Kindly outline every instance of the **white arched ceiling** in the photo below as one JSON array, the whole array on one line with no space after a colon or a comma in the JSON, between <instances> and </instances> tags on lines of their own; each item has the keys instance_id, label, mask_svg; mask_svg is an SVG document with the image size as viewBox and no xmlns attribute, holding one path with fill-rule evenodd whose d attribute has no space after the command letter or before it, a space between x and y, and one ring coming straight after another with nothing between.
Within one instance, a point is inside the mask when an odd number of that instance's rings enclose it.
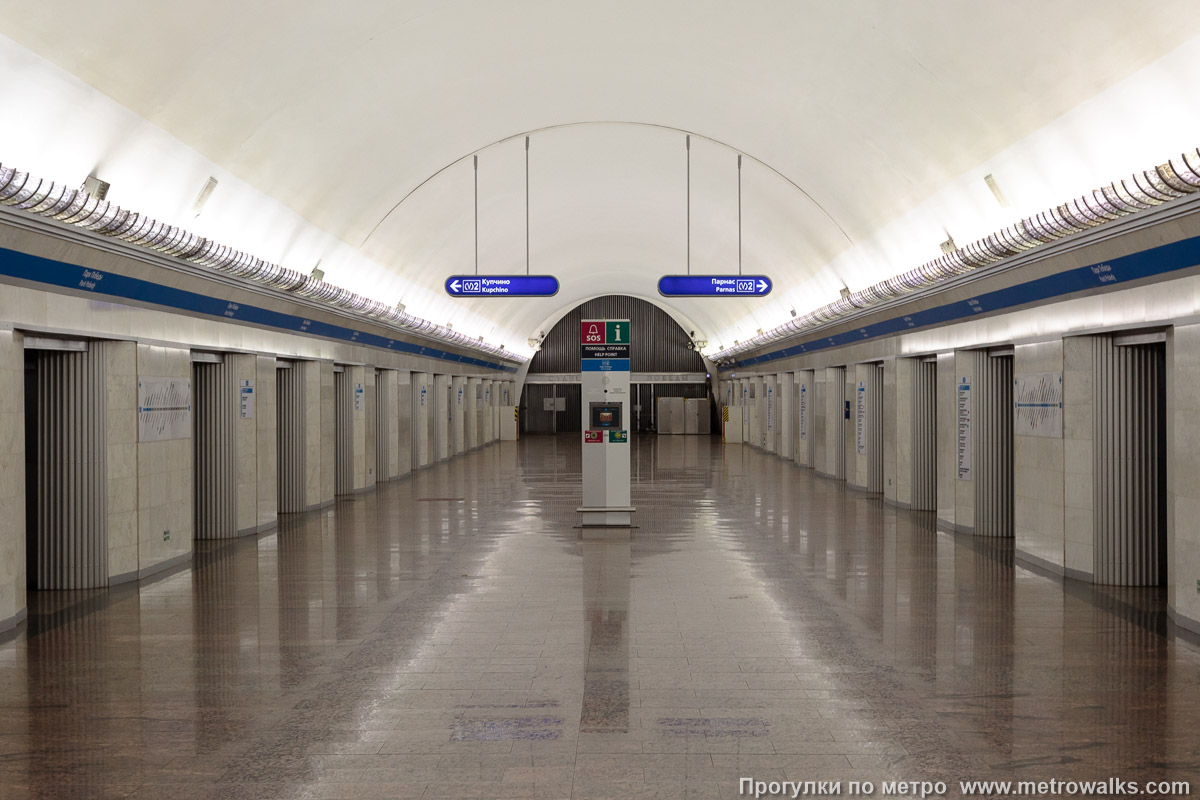
<instances>
[{"instance_id":1,"label":"white arched ceiling","mask_svg":"<svg viewBox=\"0 0 1200 800\"><path fill-rule=\"evenodd\" d=\"M530 270L560 277L560 295L547 300L479 298L455 300L447 313L457 329L472 316L496 315L518 331L537 332L553 312L603 294L628 294L646 298L657 297L656 280L663 273L685 273L688 261L686 151L683 133L645 126L593 124L545 130L530 137L529 220ZM393 277L375 286L386 296L400 295L408 306L423 308L438 301L447 272L470 273L474 268L473 160L467 157L425 184L392 211L364 245L363 252L377 262L404 265ZM805 195L763 165L743 159L743 263L746 272L778 272L782 264L797 278L812 279L824 264L847 247L846 237ZM479 154L479 268L482 273L522 273L526 265L524 137L487 148ZM737 154L718 144L692 138L691 268L696 272L737 272ZM722 314L740 319L752 314L764 301L726 298L696 302L670 302L699 334L720 327ZM402 275L430 275L427 285L412 285ZM369 294L370 284L347 287ZM835 297L840 284L829 287Z\"/></svg>"},{"instance_id":2,"label":"white arched ceiling","mask_svg":"<svg viewBox=\"0 0 1200 800\"><path fill-rule=\"evenodd\" d=\"M56 98L23 56L5 54L22 66L21 80L0 78L0 103L23 129L0 131L0 159L57 162L37 148L79 152L108 178L154 185L139 196L185 211L205 177L189 146L231 178L212 198L224 234L274 250L260 254L305 272L321 256L329 280L380 300L401 299L418 315L517 349L562 309L605 292L653 296L655 279L685 266L684 136L673 129L695 131L692 183L692 271L736 271L736 150L756 157L744 163L744 267L774 276L777 291L765 301L679 300L666 303L715 348L827 302L843 284L856 289L933 257L947 231L963 242L1017 218L1029 203L1047 205L1195 145L1196 113L1187 99L1200 62L1190 1L933 2L614 2L600 6L542 0L504 2L164 3L0 0L0 33L93 87L74 86ZM531 129L531 260L534 271L558 275L564 291L548 300L451 301L440 288L445 276L474 268L471 153L480 152L480 270L516 272L525 267L523 138L508 139ZM87 90L110 97L170 136L156 138L129 120L103 127ZM995 205L978 179L993 170L1012 203L1007 210ZM264 219L279 222L275 237L262 233ZM253 188L233 194L234 175Z\"/></svg>"}]
</instances>

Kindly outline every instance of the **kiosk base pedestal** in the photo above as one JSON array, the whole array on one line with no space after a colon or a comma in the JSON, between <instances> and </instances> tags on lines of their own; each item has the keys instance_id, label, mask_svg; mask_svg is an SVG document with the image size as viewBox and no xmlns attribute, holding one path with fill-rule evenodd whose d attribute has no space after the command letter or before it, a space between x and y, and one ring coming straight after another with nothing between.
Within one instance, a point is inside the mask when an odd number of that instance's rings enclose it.
<instances>
[{"instance_id":1,"label":"kiosk base pedestal","mask_svg":"<svg viewBox=\"0 0 1200 800\"><path fill-rule=\"evenodd\" d=\"M633 507L580 507L576 509L581 516L580 528L633 528L631 514L637 510Z\"/></svg>"}]
</instances>

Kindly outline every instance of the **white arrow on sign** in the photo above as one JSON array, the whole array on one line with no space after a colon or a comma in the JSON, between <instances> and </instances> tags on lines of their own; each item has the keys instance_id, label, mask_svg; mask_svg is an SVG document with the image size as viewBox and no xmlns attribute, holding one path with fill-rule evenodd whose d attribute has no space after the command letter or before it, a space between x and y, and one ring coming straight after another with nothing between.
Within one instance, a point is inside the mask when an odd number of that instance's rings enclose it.
<instances>
[{"instance_id":1,"label":"white arrow on sign","mask_svg":"<svg viewBox=\"0 0 1200 800\"><path fill-rule=\"evenodd\" d=\"M767 288L767 284L761 278L758 282L757 287L759 292L764 292Z\"/></svg>"},{"instance_id":2,"label":"white arrow on sign","mask_svg":"<svg viewBox=\"0 0 1200 800\"><path fill-rule=\"evenodd\" d=\"M450 286L453 291L458 292L460 288L460 281L456 280L451 283Z\"/></svg>"}]
</instances>

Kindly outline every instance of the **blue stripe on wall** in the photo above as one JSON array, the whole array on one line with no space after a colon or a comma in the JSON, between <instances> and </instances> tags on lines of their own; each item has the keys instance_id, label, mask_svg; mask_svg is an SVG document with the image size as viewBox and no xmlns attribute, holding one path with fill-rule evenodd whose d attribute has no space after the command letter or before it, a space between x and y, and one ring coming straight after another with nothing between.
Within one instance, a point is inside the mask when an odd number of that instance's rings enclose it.
<instances>
[{"instance_id":1,"label":"blue stripe on wall","mask_svg":"<svg viewBox=\"0 0 1200 800\"><path fill-rule=\"evenodd\" d=\"M1200 265L1200 237L1194 237L1111 260L1062 272L955 302L870 324L864 327L760 355L720 369L725 371L887 336L913 329L959 321L979 314L1010 309L1023 305L1055 299L1086 290L1112 286L1190 268Z\"/></svg>"},{"instance_id":2,"label":"blue stripe on wall","mask_svg":"<svg viewBox=\"0 0 1200 800\"><path fill-rule=\"evenodd\" d=\"M367 332L241 303L236 303L139 279L91 269L6 249L0 247L0 275L56 287L60 287L196 313L231 321L375 347L386 350L448 361L505 372L516 372L516 368L466 355L456 354L433 347L393 339Z\"/></svg>"}]
</instances>

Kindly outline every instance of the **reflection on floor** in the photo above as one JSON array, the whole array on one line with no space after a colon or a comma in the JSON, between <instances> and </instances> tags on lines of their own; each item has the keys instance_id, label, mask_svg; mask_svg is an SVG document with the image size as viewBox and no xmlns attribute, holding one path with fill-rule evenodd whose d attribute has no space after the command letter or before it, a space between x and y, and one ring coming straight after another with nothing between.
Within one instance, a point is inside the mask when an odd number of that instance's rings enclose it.
<instances>
[{"instance_id":1,"label":"reflection on floor","mask_svg":"<svg viewBox=\"0 0 1200 800\"><path fill-rule=\"evenodd\" d=\"M0 796L108 798L719 798L739 796L739 779L805 781L879 782L889 779L944 781L997 778L1180 779L1199 783L1200 656L1173 638L1158 591L1103 592L1041 576L1013 564L1009 545L936 533L929 515L896 510L766 454L702 437L641 437L634 443L637 522L631 541L581 539L573 527L579 496L578 434L498 444L283 524L277 533L201 546L194 565L157 580L109 591L33 596L28 630L0 645Z\"/></svg>"}]
</instances>

